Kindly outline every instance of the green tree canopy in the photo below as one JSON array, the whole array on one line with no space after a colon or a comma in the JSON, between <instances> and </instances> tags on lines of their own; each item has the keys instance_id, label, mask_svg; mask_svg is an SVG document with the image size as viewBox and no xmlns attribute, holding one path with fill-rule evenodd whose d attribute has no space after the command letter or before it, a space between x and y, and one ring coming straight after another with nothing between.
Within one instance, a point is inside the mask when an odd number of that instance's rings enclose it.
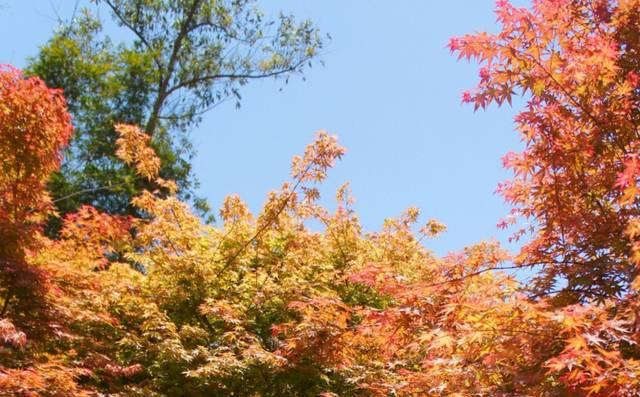
<instances>
[{"instance_id":1,"label":"green tree canopy","mask_svg":"<svg viewBox=\"0 0 640 397\"><path fill-rule=\"evenodd\" d=\"M50 189L62 214L76 209L82 204L90 204L110 213L129 214L136 211L130 204L131 198L143 188L150 188L149 183L137 178L133 170L120 162L115 155L116 134L112 125L119 122L138 124L152 137L152 143L162 161L161 177L176 180L184 198L194 199L193 191L197 184L192 175L190 160L194 154L187 133L199 124L204 113L223 101L230 99L240 103L240 88L252 79L281 78L287 81L293 74L300 74L316 59L324 41L311 21L297 22L293 17L282 14L270 20L257 8L254 0L213 1L207 0L94 0L99 10L108 9L112 18L125 35L122 41L115 40L106 33L96 13L85 7L70 23L63 25L29 62L28 73L40 76L50 87L63 88L75 126L75 134L61 170L50 182ZM205 209L202 200L195 199L196 206Z\"/></svg>"}]
</instances>

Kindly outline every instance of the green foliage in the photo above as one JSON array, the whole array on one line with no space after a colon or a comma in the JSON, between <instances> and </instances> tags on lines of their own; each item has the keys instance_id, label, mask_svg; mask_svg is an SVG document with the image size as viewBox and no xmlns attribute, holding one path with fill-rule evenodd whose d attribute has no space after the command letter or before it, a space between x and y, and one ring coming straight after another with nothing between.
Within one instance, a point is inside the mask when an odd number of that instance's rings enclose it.
<instances>
[{"instance_id":1,"label":"green foliage","mask_svg":"<svg viewBox=\"0 0 640 397\"><path fill-rule=\"evenodd\" d=\"M182 198L191 200L201 215L210 212L206 202L192 195L198 184L192 174L190 161L194 153L187 134L198 125L204 113L226 100L233 99L240 104L240 88L251 80L271 77L288 79L295 74L300 74L315 59L324 42L310 21L296 22L293 17L282 15L269 20L256 7L254 0L226 1L192 0L185 1L97 0L99 10L109 10L124 37L122 41L114 40L104 31L102 21L88 9L83 9L73 21L61 27L30 61L27 72L40 77L51 87L63 89L74 119L75 134L60 172L52 177L49 187L62 215L75 210L82 204L89 204L109 213L136 214L137 210L130 204L131 198L144 189L153 189L153 184L136 177L135 171L117 160L115 123L140 124L149 136L162 164L160 175L164 178L176 181Z\"/></svg>"}]
</instances>

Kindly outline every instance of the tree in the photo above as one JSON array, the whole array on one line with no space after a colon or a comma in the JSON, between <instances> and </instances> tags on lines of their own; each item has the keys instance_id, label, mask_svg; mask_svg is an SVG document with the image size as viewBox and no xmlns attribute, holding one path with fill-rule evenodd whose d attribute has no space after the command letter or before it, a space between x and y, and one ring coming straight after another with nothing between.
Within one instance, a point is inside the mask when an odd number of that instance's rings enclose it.
<instances>
[{"instance_id":1,"label":"tree","mask_svg":"<svg viewBox=\"0 0 640 397\"><path fill-rule=\"evenodd\" d=\"M131 198L145 188L151 188L148 182L135 177L135 171L119 162L115 154L117 136L112 125L121 122L141 125L150 137L162 163L161 176L176 181L183 198L192 198L195 181L191 172L190 159L193 153L187 135L200 121L203 114L223 101L233 98L240 102L240 88L251 80L271 77L289 79L292 75L301 73L318 55L323 43L316 28L308 21L297 23L292 16L281 15L275 19L266 19L251 0L233 1L188 0L180 1L101 0L96 2L100 7L109 9L115 22L128 37L123 42L115 42L103 32L102 23L86 9L70 23L62 26L30 62L28 73L42 77L49 86L64 89L76 129L75 137L66 153L62 170L52 178L50 188L62 215L76 209L84 202L111 213L130 214L136 211L130 204ZM196 200L202 210L205 202Z\"/></svg>"},{"instance_id":2,"label":"tree","mask_svg":"<svg viewBox=\"0 0 640 397\"><path fill-rule=\"evenodd\" d=\"M44 216L51 212L51 200L44 187L50 174L58 168L61 160L60 151L70 138L72 130L71 119L66 109L66 103L60 91L50 89L40 80L35 78L25 79L20 71L3 65L0 69L0 132L2 167L0 178L0 261L1 270L0 285L1 302L0 317L12 314L17 318L24 317L21 327L36 327L34 319L42 315L41 297L46 287L46 278L40 271L28 265L26 258L30 250L36 247L36 234Z\"/></svg>"},{"instance_id":3,"label":"tree","mask_svg":"<svg viewBox=\"0 0 640 397\"><path fill-rule=\"evenodd\" d=\"M516 261L524 266L543 266L535 282L535 294L546 294L559 291L558 301L566 304L592 299L604 300L622 296L638 273L636 264L632 259L633 236L625 232L640 214L636 194L637 179L635 166L640 124L640 62L640 3L636 1L535 1L532 10L512 7L508 2L499 1L497 15L503 29L495 35L484 33L451 39L449 47L463 58L481 61L480 82L476 90L464 94L463 101L484 108L489 104L509 102L517 90L527 98L526 108L515 119L525 145L523 153L508 153L504 159L505 165L514 171L515 178L501 185L499 189L513 207L510 223L521 217L531 220L530 230L535 237L522 251Z\"/></svg>"},{"instance_id":4,"label":"tree","mask_svg":"<svg viewBox=\"0 0 640 397\"><path fill-rule=\"evenodd\" d=\"M0 176L0 301L0 343L3 352L0 358L0 395L16 395L12 391L31 388L48 389L53 394L57 393L61 396L82 395L75 387L71 371L49 364L23 371L20 367L24 363L23 349L30 344L45 343L47 330L55 326L56 310L49 303L47 297L51 290L48 274L29 260L30 254L39 248L38 233L43 220L53 210L51 200L45 188L47 179L59 166L61 159L60 151L70 138L72 127L64 98L59 90L49 89L39 78L26 79L18 70L3 65L0 70L0 154L3 160ZM27 334L34 339L28 341Z\"/></svg>"},{"instance_id":5,"label":"tree","mask_svg":"<svg viewBox=\"0 0 640 397\"><path fill-rule=\"evenodd\" d=\"M346 184L336 192L337 208L331 212L320 204L320 184L344 151L335 138L322 131L300 157L293 158L291 181L268 195L264 207L254 216L237 196L228 197L220 210L221 225L205 224L178 195L176 183L161 177L161 160L151 146L153 137L136 125L116 124L115 155L151 186L133 198L132 203L145 217L110 215L86 205L64 217L59 238L49 239L40 230L47 212L46 174L55 170L71 126L59 92L49 90L38 78L25 79L12 68L0 76L1 153L7 155L6 174L0 177L0 205L3 263L20 263L20 267L2 267L0 283L4 308L0 317L0 395L49 396L119 395L124 396L375 396L576 396L615 397L640 395L640 279L634 270L639 264L637 129L639 83L636 60L640 14L638 0L591 2L579 0L539 0L529 9L519 9L502 0L497 6L503 30L494 36L481 33L452 40L451 49L485 62L478 90L463 94L463 100L481 106L509 101L516 88L526 89L526 109L516 117L526 144L523 153L507 155L505 163L516 171L515 180L501 188L517 215L529 216L533 238L518 254L509 254L494 242L481 242L444 257L434 256L422 243L444 231L443 225L431 219L416 232L420 211L411 207L399 217L386 219L380 231L363 233ZM504 271L542 265L536 284L526 286ZM559 253L589 262L560 261ZM558 292L552 285L555 280L566 281ZM324 226L310 230L310 219ZM546 51L535 45L548 39ZM15 288L14 275L20 275L20 288Z\"/></svg>"}]
</instances>

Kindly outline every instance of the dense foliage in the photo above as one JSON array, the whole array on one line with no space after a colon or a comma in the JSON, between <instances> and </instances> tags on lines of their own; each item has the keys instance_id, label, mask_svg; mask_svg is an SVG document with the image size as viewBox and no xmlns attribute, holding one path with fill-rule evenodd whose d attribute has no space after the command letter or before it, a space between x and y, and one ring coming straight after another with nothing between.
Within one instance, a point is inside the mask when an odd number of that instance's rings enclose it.
<instances>
[{"instance_id":1,"label":"dense foliage","mask_svg":"<svg viewBox=\"0 0 640 397\"><path fill-rule=\"evenodd\" d=\"M477 107L508 101L520 90L527 103L515 121L526 145L522 153L507 154L504 164L514 170L514 179L499 187L514 211L502 226L527 222L513 237L532 236L519 253L509 254L496 243L482 242L439 259L422 245L445 229L434 219L418 227L419 210L411 208L397 218L387 219L379 232L362 232L347 184L337 191L337 208L331 212L319 204L319 185L344 151L335 138L321 131L301 156L293 159L291 180L269 195L260 213L252 214L238 196L228 197L220 211L220 226L205 225L177 195L176 182L160 177L161 163L145 130L131 124L115 124L117 157L154 186L131 199L143 217L110 215L87 205L65 216L58 240L43 236L42 224L53 209L45 188L46 177L60 165L60 152L72 130L61 94L9 67L0 70L0 150L5 160L0 178L1 267L0 290L0 396L487 396L636 396L640 394L640 278L639 162L640 80L640 0L536 0L529 11L499 0L497 13L503 29L495 35L480 33L450 40L451 51L482 63L479 86L462 97ZM515 268L540 269L533 285L524 285L504 271ZM312 220L324 226L318 231L308 227Z\"/></svg>"}]
</instances>

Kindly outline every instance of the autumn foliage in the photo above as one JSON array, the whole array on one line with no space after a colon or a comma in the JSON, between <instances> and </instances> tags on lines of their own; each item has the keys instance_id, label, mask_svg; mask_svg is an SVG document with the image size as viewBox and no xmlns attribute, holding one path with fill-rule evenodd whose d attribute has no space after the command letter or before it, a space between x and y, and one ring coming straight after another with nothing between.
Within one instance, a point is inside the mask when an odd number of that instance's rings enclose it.
<instances>
[{"instance_id":1,"label":"autumn foliage","mask_svg":"<svg viewBox=\"0 0 640 397\"><path fill-rule=\"evenodd\" d=\"M51 209L51 203L44 186L50 175L59 165L61 158L61 150L69 139L72 130L71 121L61 92L48 89L40 79L25 79L19 71L7 66L0 66L0 154L2 161L0 176L0 260L1 271L0 279L2 338L9 346L20 347L25 343L24 331L39 328L51 313L44 297L49 287L43 271L30 265L27 260L30 252L37 248L39 227ZM12 313L11 320L3 318Z\"/></svg>"},{"instance_id":2,"label":"autumn foliage","mask_svg":"<svg viewBox=\"0 0 640 397\"><path fill-rule=\"evenodd\" d=\"M159 178L160 161L137 126L118 124L118 157L159 188L136 196L131 203L144 215L138 218L105 214L87 205L66 216L58 238L46 238L41 229L52 208L45 186L73 129L61 94L7 66L0 69L0 150L3 159L0 186L0 396L584 396L640 396L640 312L638 267L640 263L640 0L536 0L530 9L519 8L498 0L499 34L480 33L451 39L451 51L481 64L479 85L462 97L477 108L510 103L517 94L525 103L515 122L524 144L523 152L506 154L504 162L514 176L498 188L513 210L499 226L515 228L513 238L525 240L520 252L509 253L494 242L482 242L439 258L424 247L446 227L432 219L420 225L418 209L410 208L396 218L386 219L380 232L364 232L354 211L348 183L339 188L333 212L320 204L320 186L332 165L346 153L334 137L323 131L292 164L291 180L269 194L261 211L253 215L238 196L225 199L217 226L205 224L176 194L176 184ZM508 271L525 268L535 272L533 283L523 284Z\"/></svg>"}]
</instances>

